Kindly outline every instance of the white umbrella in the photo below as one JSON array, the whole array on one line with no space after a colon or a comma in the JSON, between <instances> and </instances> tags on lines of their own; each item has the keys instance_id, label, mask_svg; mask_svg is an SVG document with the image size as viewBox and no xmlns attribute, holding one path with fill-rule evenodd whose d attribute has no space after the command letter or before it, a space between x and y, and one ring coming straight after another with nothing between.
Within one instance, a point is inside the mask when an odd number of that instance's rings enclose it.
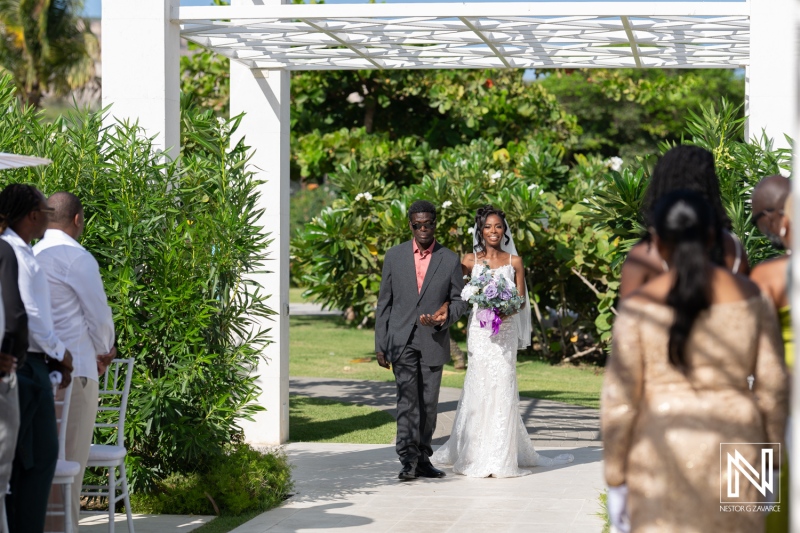
<instances>
[{"instance_id":1,"label":"white umbrella","mask_svg":"<svg viewBox=\"0 0 800 533\"><path fill-rule=\"evenodd\" d=\"M52 161L48 159L31 156L26 156L0 152L0 170L45 165L50 164Z\"/></svg>"}]
</instances>

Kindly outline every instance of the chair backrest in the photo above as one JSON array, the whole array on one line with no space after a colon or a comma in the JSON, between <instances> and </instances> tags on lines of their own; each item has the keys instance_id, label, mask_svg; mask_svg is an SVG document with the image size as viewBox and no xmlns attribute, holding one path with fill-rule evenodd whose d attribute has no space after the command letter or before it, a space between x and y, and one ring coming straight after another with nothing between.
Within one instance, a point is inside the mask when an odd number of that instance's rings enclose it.
<instances>
[{"instance_id":1,"label":"chair backrest","mask_svg":"<svg viewBox=\"0 0 800 533\"><path fill-rule=\"evenodd\" d=\"M127 405L133 372L134 358L126 359L113 359L100 380L98 418L95 424L95 428L115 428L117 432L117 446L124 446L124 430ZM104 413L111 413L111 416L104 416Z\"/></svg>"},{"instance_id":2,"label":"chair backrest","mask_svg":"<svg viewBox=\"0 0 800 533\"><path fill-rule=\"evenodd\" d=\"M53 391L55 399L56 417L58 432L58 440L59 444L58 459L65 460L65 444L69 412L71 400L71 393L74 382L74 378L64 392L64 396L63 400L59 400L57 396L58 390L58 385L53 385Z\"/></svg>"}]
</instances>

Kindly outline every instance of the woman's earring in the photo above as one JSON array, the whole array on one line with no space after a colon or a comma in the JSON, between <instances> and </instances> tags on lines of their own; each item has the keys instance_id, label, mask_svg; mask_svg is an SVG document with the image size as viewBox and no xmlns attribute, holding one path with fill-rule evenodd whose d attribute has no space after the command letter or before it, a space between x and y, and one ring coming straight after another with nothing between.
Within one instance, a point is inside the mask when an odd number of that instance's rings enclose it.
<instances>
[{"instance_id":1,"label":"woman's earring","mask_svg":"<svg viewBox=\"0 0 800 533\"><path fill-rule=\"evenodd\" d=\"M664 260L663 259L661 260L663 271L665 272L669 272L669 267L668 263Z\"/></svg>"},{"instance_id":2,"label":"woman's earring","mask_svg":"<svg viewBox=\"0 0 800 533\"><path fill-rule=\"evenodd\" d=\"M787 231L785 226L783 226L780 228L779 235L781 237L785 237Z\"/></svg>"}]
</instances>

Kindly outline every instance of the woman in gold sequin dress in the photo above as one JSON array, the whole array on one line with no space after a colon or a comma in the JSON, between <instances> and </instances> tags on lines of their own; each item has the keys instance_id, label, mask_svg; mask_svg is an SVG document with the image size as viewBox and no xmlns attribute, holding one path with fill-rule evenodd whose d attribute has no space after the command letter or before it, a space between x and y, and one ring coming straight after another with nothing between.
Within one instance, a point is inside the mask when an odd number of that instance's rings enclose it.
<instances>
[{"instance_id":1,"label":"woman in gold sequin dress","mask_svg":"<svg viewBox=\"0 0 800 533\"><path fill-rule=\"evenodd\" d=\"M727 469L721 472L720 443L782 443L788 403L788 384L778 323L774 309L753 283L711 263L710 250L716 226L712 208L696 193L680 190L661 199L655 210L655 233L653 241L670 270L649 282L624 301L614 327L613 346L603 389L601 414L606 480L609 487L609 511L616 526L636 532L740 532L753 533L763 531L765 512L723 512L720 504L722 487L727 485ZM753 485L741 478L739 502L754 502L763 500ZM751 465L760 465L760 446L740 444L737 449ZM747 377L755 374L755 388L749 391Z\"/></svg>"}]
</instances>

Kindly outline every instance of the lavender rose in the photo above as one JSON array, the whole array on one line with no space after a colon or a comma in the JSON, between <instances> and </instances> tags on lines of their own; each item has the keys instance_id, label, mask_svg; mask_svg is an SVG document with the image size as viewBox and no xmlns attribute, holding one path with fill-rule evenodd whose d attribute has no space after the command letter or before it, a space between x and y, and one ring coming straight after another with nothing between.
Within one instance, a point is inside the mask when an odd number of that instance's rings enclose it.
<instances>
[{"instance_id":1,"label":"lavender rose","mask_svg":"<svg viewBox=\"0 0 800 533\"><path fill-rule=\"evenodd\" d=\"M484 289L483 293L485 297L490 299L495 298L498 294L498 290L497 286L495 282L490 282Z\"/></svg>"},{"instance_id":2,"label":"lavender rose","mask_svg":"<svg viewBox=\"0 0 800 533\"><path fill-rule=\"evenodd\" d=\"M506 301L510 300L512 297L512 292L510 289L506 288L501 292L500 296L501 300Z\"/></svg>"}]
</instances>

